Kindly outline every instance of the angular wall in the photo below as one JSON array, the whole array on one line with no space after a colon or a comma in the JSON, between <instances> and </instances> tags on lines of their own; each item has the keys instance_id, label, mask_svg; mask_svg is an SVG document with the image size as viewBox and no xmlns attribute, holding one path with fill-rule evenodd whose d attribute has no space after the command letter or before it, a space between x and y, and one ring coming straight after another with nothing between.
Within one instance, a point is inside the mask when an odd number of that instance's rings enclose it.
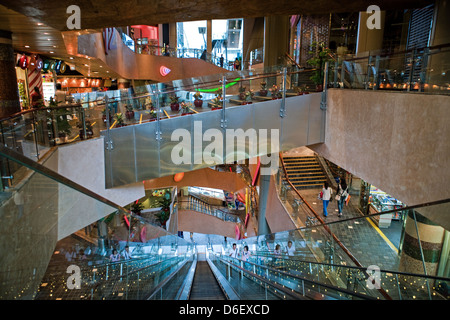
<instances>
[{"instance_id":1,"label":"angular wall","mask_svg":"<svg viewBox=\"0 0 450 320\"><path fill-rule=\"evenodd\" d=\"M450 179L450 112L450 96L399 92L329 89L327 102L325 143L308 146L319 154L408 205L413 205L450 198L450 190L448 186ZM448 206L441 205L437 211L431 206L427 211L419 210L424 216L450 230L450 220L448 216Z\"/></svg>"}]
</instances>

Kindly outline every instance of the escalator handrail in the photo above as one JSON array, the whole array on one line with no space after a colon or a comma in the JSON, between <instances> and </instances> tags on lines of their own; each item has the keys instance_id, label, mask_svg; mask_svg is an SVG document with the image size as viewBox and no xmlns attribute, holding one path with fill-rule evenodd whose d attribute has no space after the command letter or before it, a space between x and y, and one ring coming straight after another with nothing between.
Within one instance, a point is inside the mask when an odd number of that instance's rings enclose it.
<instances>
[{"instance_id":1,"label":"escalator handrail","mask_svg":"<svg viewBox=\"0 0 450 320\"><path fill-rule=\"evenodd\" d=\"M314 215L321 223L325 230L331 235L334 240L356 265L360 267L363 267L361 263L357 259L337 237L323 220L315 211L309 204L301 195L291 182L287 173L284 162L282 153L280 151L279 156L280 160L285 177L286 180L293 190L298 195L311 211ZM383 296L387 299L392 300L392 299L387 293L384 289L380 288L378 289Z\"/></svg>"},{"instance_id":2,"label":"escalator handrail","mask_svg":"<svg viewBox=\"0 0 450 320\"><path fill-rule=\"evenodd\" d=\"M340 292L363 299L368 300L375 300L376 298L371 297L353 292L346 289L341 288L321 283L297 276L284 271L279 270L266 266L259 265L255 263L248 261L244 262L258 267L263 268L276 273L282 274L286 276L292 277L302 281L306 282ZM220 260L229 263L252 276L258 277L258 279L264 281L272 286L274 285L271 281L253 273L253 272L243 268L238 265L227 260L221 257L219 257ZM228 257L226 258L241 262L245 261L235 258ZM292 295L292 292L285 289L281 291L291 295ZM280 286L276 288L278 289L284 288Z\"/></svg>"},{"instance_id":3,"label":"escalator handrail","mask_svg":"<svg viewBox=\"0 0 450 320\"><path fill-rule=\"evenodd\" d=\"M275 283L276 284L273 283L269 280L246 269L245 269L234 263L226 260L219 256L218 254L214 253L218 259L224 263L234 267L234 268L238 269L247 274L258 279L259 280L267 284L272 287L275 287L277 290L298 300L305 300L305 297L291 290L288 290L284 287ZM236 259L234 258L229 258L232 259Z\"/></svg>"},{"instance_id":4,"label":"escalator handrail","mask_svg":"<svg viewBox=\"0 0 450 320\"><path fill-rule=\"evenodd\" d=\"M289 256L283 255L279 256L272 253L266 254L252 254L252 257L267 257L276 258L277 260L284 259L282 260L293 261L303 263L307 263L326 266L339 268L352 269L358 270L364 272L367 268L355 266L348 266L344 265L321 262L313 261L309 261L300 259L296 259L296 256ZM435 280L450 281L450 278L420 274L410 273L411 272L396 271L382 269L378 270L383 273L388 273L400 275L405 276L409 276L421 278L426 278L431 280Z\"/></svg>"}]
</instances>

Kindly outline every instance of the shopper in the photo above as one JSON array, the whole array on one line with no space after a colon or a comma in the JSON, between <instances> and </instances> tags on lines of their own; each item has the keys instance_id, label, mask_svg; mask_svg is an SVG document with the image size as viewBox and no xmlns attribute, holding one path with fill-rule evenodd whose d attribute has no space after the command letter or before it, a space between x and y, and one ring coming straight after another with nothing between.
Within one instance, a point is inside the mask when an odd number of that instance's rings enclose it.
<instances>
[{"instance_id":1,"label":"shopper","mask_svg":"<svg viewBox=\"0 0 450 320\"><path fill-rule=\"evenodd\" d=\"M114 250L113 248L112 255L111 253L110 258L111 262L116 262L120 260L120 256L115 248Z\"/></svg>"},{"instance_id":2,"label":"shopper","mask_svg":"<svg viewBox=\"0 0 450 320\"><path fill-rule=\"evenodd\" d=\"M166 43L164 50L164 56L170 56L169 47L168 43L167 45Z\"/></svg>"},{"instance_id":3,"label":"shopper","mask_svg":"<svg viewBox=\"0 0 450 320\"><path fill-rule=\"evenodd\" d=\"M244 247L242 255L242 260L244 261L248 261L250 257L250 254L248 246L247 245L245 246Z\"/></svg>"},{"instance_id":4,"label":"shopper","mask_svg":"<svg viewBox=\"0 0 450 320\"><path fill-rule=\"evenodd\" d=\"M237 258L238 256L238 250L236 244L237 243L233 243L231 252L230 252L229 256L233 258Z\"/></svg>"},{"instance_id":5,"label":"shopper","mask_svg":"<svg viewBox=\"0 0 450 320\"><path fill-rule=\"evenodd\" d=\"M336 199L338 206L338 216L341 217L342 215L343 207L345 202L348 195L348 189L345 178L340 178L340 184L339 182L336 196L335 200Z\"/></svg>"},{"instance_id":6,"label":"shopper","mask_svg":"<svg viewBox=\"0 0 450 320\"><path fill-rule=\"evenodd\" d=\"M129 246L127 245L126 244L125 249L122 255L123 255L124 260L128 260L131 259L131 253L129 251Z\"/></svg>"},{"instance_id":7,"label":"shopper","mask_svg":"<svg viewBox=\"0 0 450 320\"><path fill-rule=\"evenodd\" d=\"M288 243L286 250L287 251L287 255L290 256L294 256L295 251L295 247L292 242L292 241L289 240Z\"/></svg>"},{"instance_id":8,"label":"shopper","mask_svg":"<svg viewBox=\"0 0 450 320\"><path fill-rule=\"evenodd\" d=\"M54 99L58 105L63 104L65 104L66 100L66 91L63 91L62 88L61 83L57 83L56 86L56 90L55 94Z\"/></svg>"},{"instance_id":9,"label":"shopper","mask_svg":"<svg viewBox=\"0 0 450 320\"><path fill-rule=\"evenodd\" d=\"M221 65L219 66L223 68L224 62L224 58L222 54L219 60L220 64Z\"/></svg>"},{"instance_id":10,"label":"shopper","mask_svg":"<svg viewBox=\"0 0 450 320\"><path fill-rule=\"evenodd\" d=\"M44 106L43 102L43 98L38 87L36 85L31 95L31 104L32 108L40 108Z\"/></svg>"},{"instance_id":11,"label":"shopper","mask_svg":"<svg viewBox=\"0 0 450 320\"><path fill-rule=\"evenodd\" d=\"M329 182L325 182L322 191L323 212L323 214L326 218L328 214L327 209L332 194L332 190L328 183Z\"/></svg>"}]
</instances>

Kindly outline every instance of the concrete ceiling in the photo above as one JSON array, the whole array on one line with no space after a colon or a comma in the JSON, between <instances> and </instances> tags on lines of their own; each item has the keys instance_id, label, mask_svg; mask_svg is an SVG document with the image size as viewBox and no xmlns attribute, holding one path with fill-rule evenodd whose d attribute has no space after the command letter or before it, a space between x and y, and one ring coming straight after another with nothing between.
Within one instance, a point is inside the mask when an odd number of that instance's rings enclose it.
<instances>
[{"instance_id":1,"label":"concrete ceiling","mask_svg":"<svg viewBox=\"0 0 450 320\"><path fill-rule=\"evenodd\" d=\"M105 27L112 27L127 26L137 24L154 24L185 21L251 17L260 17L272 15L321 14L333 12L349 12L366 11L369 5L377 5L383 10L414 8L422 7L435 2L431 0L307 0L300 1L296 0L125 0L61 0L57 1L51 0L0 0L0 4L32 18L37 22L41 22L59 31L67 31L67 20L71 14L66 12L69 6L76 5L80 7L81 15L81 29L97 29Z\"/></svg>"},{"instance_id":2,"label":"concrete ceiling","mask_svg":"<svg viewBox=\"0 0 450 320\"><path fill-rule=\"evenodd\" d=\"M12 37L13 47L16 52L30 54L35 53L44 57L64 60L67 64L75 66L77 71L86 76L92 77L113 78L117 78L120 76L99 60L78 54L77 45L77 39L78 35L91 32L97 32L97 30L87 30L62 32L51 27L41 22L37 22L33 19L0 5L0 30L7 30L12 32Z\"/></svg>"}]
</instances>

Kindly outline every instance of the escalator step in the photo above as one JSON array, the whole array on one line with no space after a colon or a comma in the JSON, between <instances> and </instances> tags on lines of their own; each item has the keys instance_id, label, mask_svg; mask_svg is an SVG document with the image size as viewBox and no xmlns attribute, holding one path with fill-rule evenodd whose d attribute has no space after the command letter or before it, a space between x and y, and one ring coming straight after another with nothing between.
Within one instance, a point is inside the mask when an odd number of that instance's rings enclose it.
<instances>
[{"instance_id":1,"label":"escalator step","mask_svg":"<svg viewBox=\"0 0 450 320\"><path fill-rule=\"evenodd\" d=\"M220 287L209 266L206 261L198 261L196 270L190 295L190 300L225 300L226 298Z\"/></svg>"}]
</instances>

